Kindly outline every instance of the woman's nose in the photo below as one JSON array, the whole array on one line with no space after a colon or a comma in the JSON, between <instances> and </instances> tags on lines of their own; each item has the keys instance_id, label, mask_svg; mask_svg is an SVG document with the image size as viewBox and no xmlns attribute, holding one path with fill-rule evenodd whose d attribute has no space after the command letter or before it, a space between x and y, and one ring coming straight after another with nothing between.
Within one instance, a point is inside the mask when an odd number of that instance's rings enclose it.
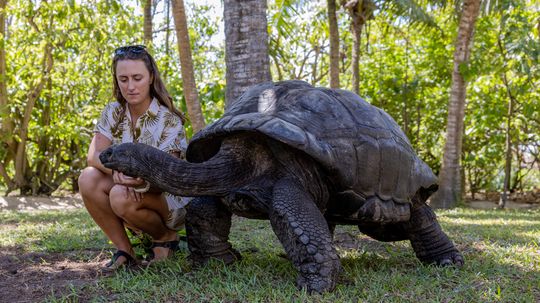
<instances>
[{"instance_id":1,"label":"woman's nose","mask_svg":"<svg viewBox=\"0 0 540 303\"><path fill-rule=\"evenodd\" d=\"M128 90L130 90L130 91L135 89L135 84L133 80L129 80L128 83Z\"/></svg>"}]
</instances>

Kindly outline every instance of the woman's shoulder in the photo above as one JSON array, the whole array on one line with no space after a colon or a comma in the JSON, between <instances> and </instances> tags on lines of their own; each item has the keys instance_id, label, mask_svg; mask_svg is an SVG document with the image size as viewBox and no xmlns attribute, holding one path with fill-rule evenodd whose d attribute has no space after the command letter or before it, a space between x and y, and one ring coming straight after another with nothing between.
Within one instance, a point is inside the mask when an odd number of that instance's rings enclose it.
<instances>
[{"instance_id":1,"label":"woman's shoulder","mask_svg":"<svg viewBox=\"0 0 540 303\"><path fill-rule=\"evenodd\" d=\"M122 105L117 101L110 101L112 102L108 102L104 107L102 111L105 114L109 114L109 115L113 114L118 115L122 110Z\"/></svg>"},{"instance_id":2,"label":"woman's shoulder","mask_svg":"<svg viewBox=\"0 0 540 303\"><path fill-rule=\"evenodd\" d=\"M169 121L176 123L180 123L182 122L180 116L179 116L175 113L171 111L168 107L164 105L159 102L157 102L157 103L159 107L159 112L163 118Z\"/></svg>"},{"instance_id":3,"label":"woman's shoulder","mask_svg":"<svg viewBox=\"0 0 540 303\"><path fill-rule=\"evenodd\" d=\"M105 104L107 105L104 106L104 110L114 110L118 109L122 107L120 103L117 101L111 101Z\"/></svg>"}]
</instances>

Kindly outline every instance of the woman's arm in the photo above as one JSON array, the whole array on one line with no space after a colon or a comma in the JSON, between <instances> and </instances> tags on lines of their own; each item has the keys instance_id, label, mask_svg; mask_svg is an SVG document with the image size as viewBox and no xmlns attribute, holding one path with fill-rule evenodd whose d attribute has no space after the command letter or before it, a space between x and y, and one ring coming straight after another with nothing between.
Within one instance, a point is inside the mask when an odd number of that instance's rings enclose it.
<instances>
[{"instance_id":1,"label":"woman's arm","mask_svg":"<svg viewBox=\"0 0 540 303\"><path fill-rule=\"evenodd\" d=\"M112 141L110 140L104 135L100 133L95 133L95 134L90 145L87 157L87 162L88 166L91 166L96 168L107 174L112 175L112 170L104 167L101 162L99 158L100 153L107 148L112 145Z\"/></svg>"}]
</instances>

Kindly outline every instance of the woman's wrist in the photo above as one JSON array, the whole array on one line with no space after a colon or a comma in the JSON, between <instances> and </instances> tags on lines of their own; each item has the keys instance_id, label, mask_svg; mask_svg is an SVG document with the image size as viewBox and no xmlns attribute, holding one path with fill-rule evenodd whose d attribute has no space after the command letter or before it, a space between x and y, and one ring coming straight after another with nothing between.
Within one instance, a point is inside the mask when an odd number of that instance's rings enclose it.
<instances>
[{"instance_id":1,"label":"woman's wrist","mask_svg":"<svg viewBox=\"0 0 540 303\"><path fill-rule=\"evenodd\" d=\"M148 181L144 181L145 183L143 187L135 187L133 188L135 192L140 193L144 193L148 192L151 186L149 182Z\"/></svg>"}]
</instances>

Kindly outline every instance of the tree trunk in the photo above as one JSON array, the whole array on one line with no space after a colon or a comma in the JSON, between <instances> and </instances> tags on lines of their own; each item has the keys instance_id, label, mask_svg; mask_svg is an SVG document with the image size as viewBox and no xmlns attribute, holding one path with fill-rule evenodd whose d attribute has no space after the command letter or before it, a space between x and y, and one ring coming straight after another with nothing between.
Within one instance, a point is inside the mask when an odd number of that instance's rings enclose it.
<instances>
[{"instance_id":1,"label":"tree trunk","mask_svg":"<svg viewBox=\"0 0 540 303\"><path fill-rule=\"evenodd\" d=\"M473 40L473 33L475 25L479 12L480 4L480 0L466 0L463 4L461 17L459 23L458 33L454 55L454 63L452 75L452 81L447 122L446 141L444 148L443 163L439 177L439 189L435 194L431 200L431 206L441 208L448 208L455 207L458 202L462 200L460 165L460 161L462 149L462 144L465 106L466 98L466 83L464 78L460 71L460 66L465 65L468 63Z\"/></svg>"},{"instance_id":2,"label":"tree trunk","mask_svg":"<svg viewBox=\"0 0 540 303\"><path fill-rule=\"evenodd\" d=\"M348 0L342 0L351 18L351 30L353 34L353 39L352 60L351 67L353 76L352 77L352 91L359 95L359 90L360 74L359 70L360 48L361 37L362 31L367 21L373 18L373 11L376 5L370 0L361 1L357 0L346 1Z\"/></svg>"},{"instance_id":3,"label":"tree trunk","mask_svg":"<svg viewBox=\"0 0 540 303\"><path fill-rule=\"evenodd\" d=\"M511 168L512 156L511 131L511 118L513 114L513 99L510 98L508 108L508 115L506 123L506 127L505 150L506 148L505 163L504 178L503 191L501 194L499 204L498 203L499 208L503 209L505 208L510 190Z\"/></svg>"},{"instance_id":4,"label":"tree trunk","mask_svg":"<svg viewBox=\"0 0 540 303\"><path fill-rule=\"evenodd\" d=\"M19 133L20 142L18 142L15 160L15 181L17 188L21 189L21 194L26 194L31 188L30 179L28 169L28 160L26 150L26 146L28 139L28 126L36 101L39 97L50 75L53 65L53 61L52 52L53 48L52 43L48 42L45 46L42 62L42 76L27 95L27 102L24 111L23 120L21 123Z\"/></svg>"},{"instance_id":5,"label":"tree trunk","mask_svg":"<svg viewBox=\"0 0 540 303\"><path fill-rule=\"evenodd\" d=\"M508 102L508 107L506 124L506 128L505 149L506 149L505 162L504 178L503 191L501 194L499 204L499 208L503 209L505 208L510 190L511 171L512 153L512 139L511 134L512 122L512 118L514 114L515 98L512 93L508 79L505 71L503 71L502 76L503 82L506 88L507 93L509 101ZM507 62L506 55L502 43L501 39L499 34L498 45L504 62Z\"/></svg>"},{"instance_id":6,"label":"tree trunk","mask_svg":"<svg viewBox=\"0 0 540 303\"><path fill-rule=\"evenodd\" d=\"M9 113L9 101L7 91L7 86L6 81L7 77L6 70L6 53L5 48L6 42L5 40L7 32L6 23L6 13L7 0L0 0L0 33L2 41L0 44L0 116L3 120L0 126L1 133L0 136L0 142L6 146L7 151L4 159L0 159L0 175L7 186L7 190L8 192L14 189L15 184L8 174L6 166L14 159L17 149L15 140L13 138L14 125Z\"/></svg>"},{"instance_id":7,"label":"tree trunk","mask_svg":"<svg viewBox=\"0 0 540 303\"><path fill-rule=\"evenodd\" d=\"M238 97L252 85L271 80L268 50L268 34L266 14L267 5L266 0L224 0L224 16L226 48L225 58L226 64L226 107L230 106L234 100Z\"/></svg>"},{"instance_id":8,"label":"tree trunk","mask_svg":"<svg viewBox=\"0 0 540 303\"><path fill-rule=\"evenodd\" d=\"M327 0L327 6L329 27L330 49L330 88L340 88L339 73L339 35L337 22L336 11L336 0Z\"/></svg>"},{"instance_id":9,"label":"tree trunk","mask_svg":"<svg viewBox=\"0 0 540 303\"><path fill-rule=\"evenodd\" d=\"M152 0L145 0L143 9L144 11L144 43L147 47L151 47L152 45L152 36L153 38L152 29Z\"/></svg>"},{"instance_id":10,"label":"tree trunk","mask_svg":"<svg viewBox=\"0 0 540 303\"><path fill-rule=\"evenodd\" d=\"M165 16L166 20L165 21L166 25L165 38L165 56L167 59L167 63L171 62L170 61L170 54L169 56L170 50L170 8L171 4L170 1L165 1L165 5L166 7L165 12ZM161 70L163 71L162 75L163 79L167 84L167 80L169 76L169 71L170 67L168 66L171 64L166 64L165 68Z\"/></svg>"},{"instance_id":11,"label":"tree trunk","mask_svg":"<svg viewBox=\"0 0 540 303\"><path fill-rule=\"evenodd\" d=\"M198 94L194 74L192 57L191 52L191 48L184 4L183 0L172 0L173 8L173 15L176 31L178 48L180 61L184 95L186 100L186 104L188 113L194 133L205 127L205 124L200 103L198 98Z\"/></svg>"}]
</instances>

